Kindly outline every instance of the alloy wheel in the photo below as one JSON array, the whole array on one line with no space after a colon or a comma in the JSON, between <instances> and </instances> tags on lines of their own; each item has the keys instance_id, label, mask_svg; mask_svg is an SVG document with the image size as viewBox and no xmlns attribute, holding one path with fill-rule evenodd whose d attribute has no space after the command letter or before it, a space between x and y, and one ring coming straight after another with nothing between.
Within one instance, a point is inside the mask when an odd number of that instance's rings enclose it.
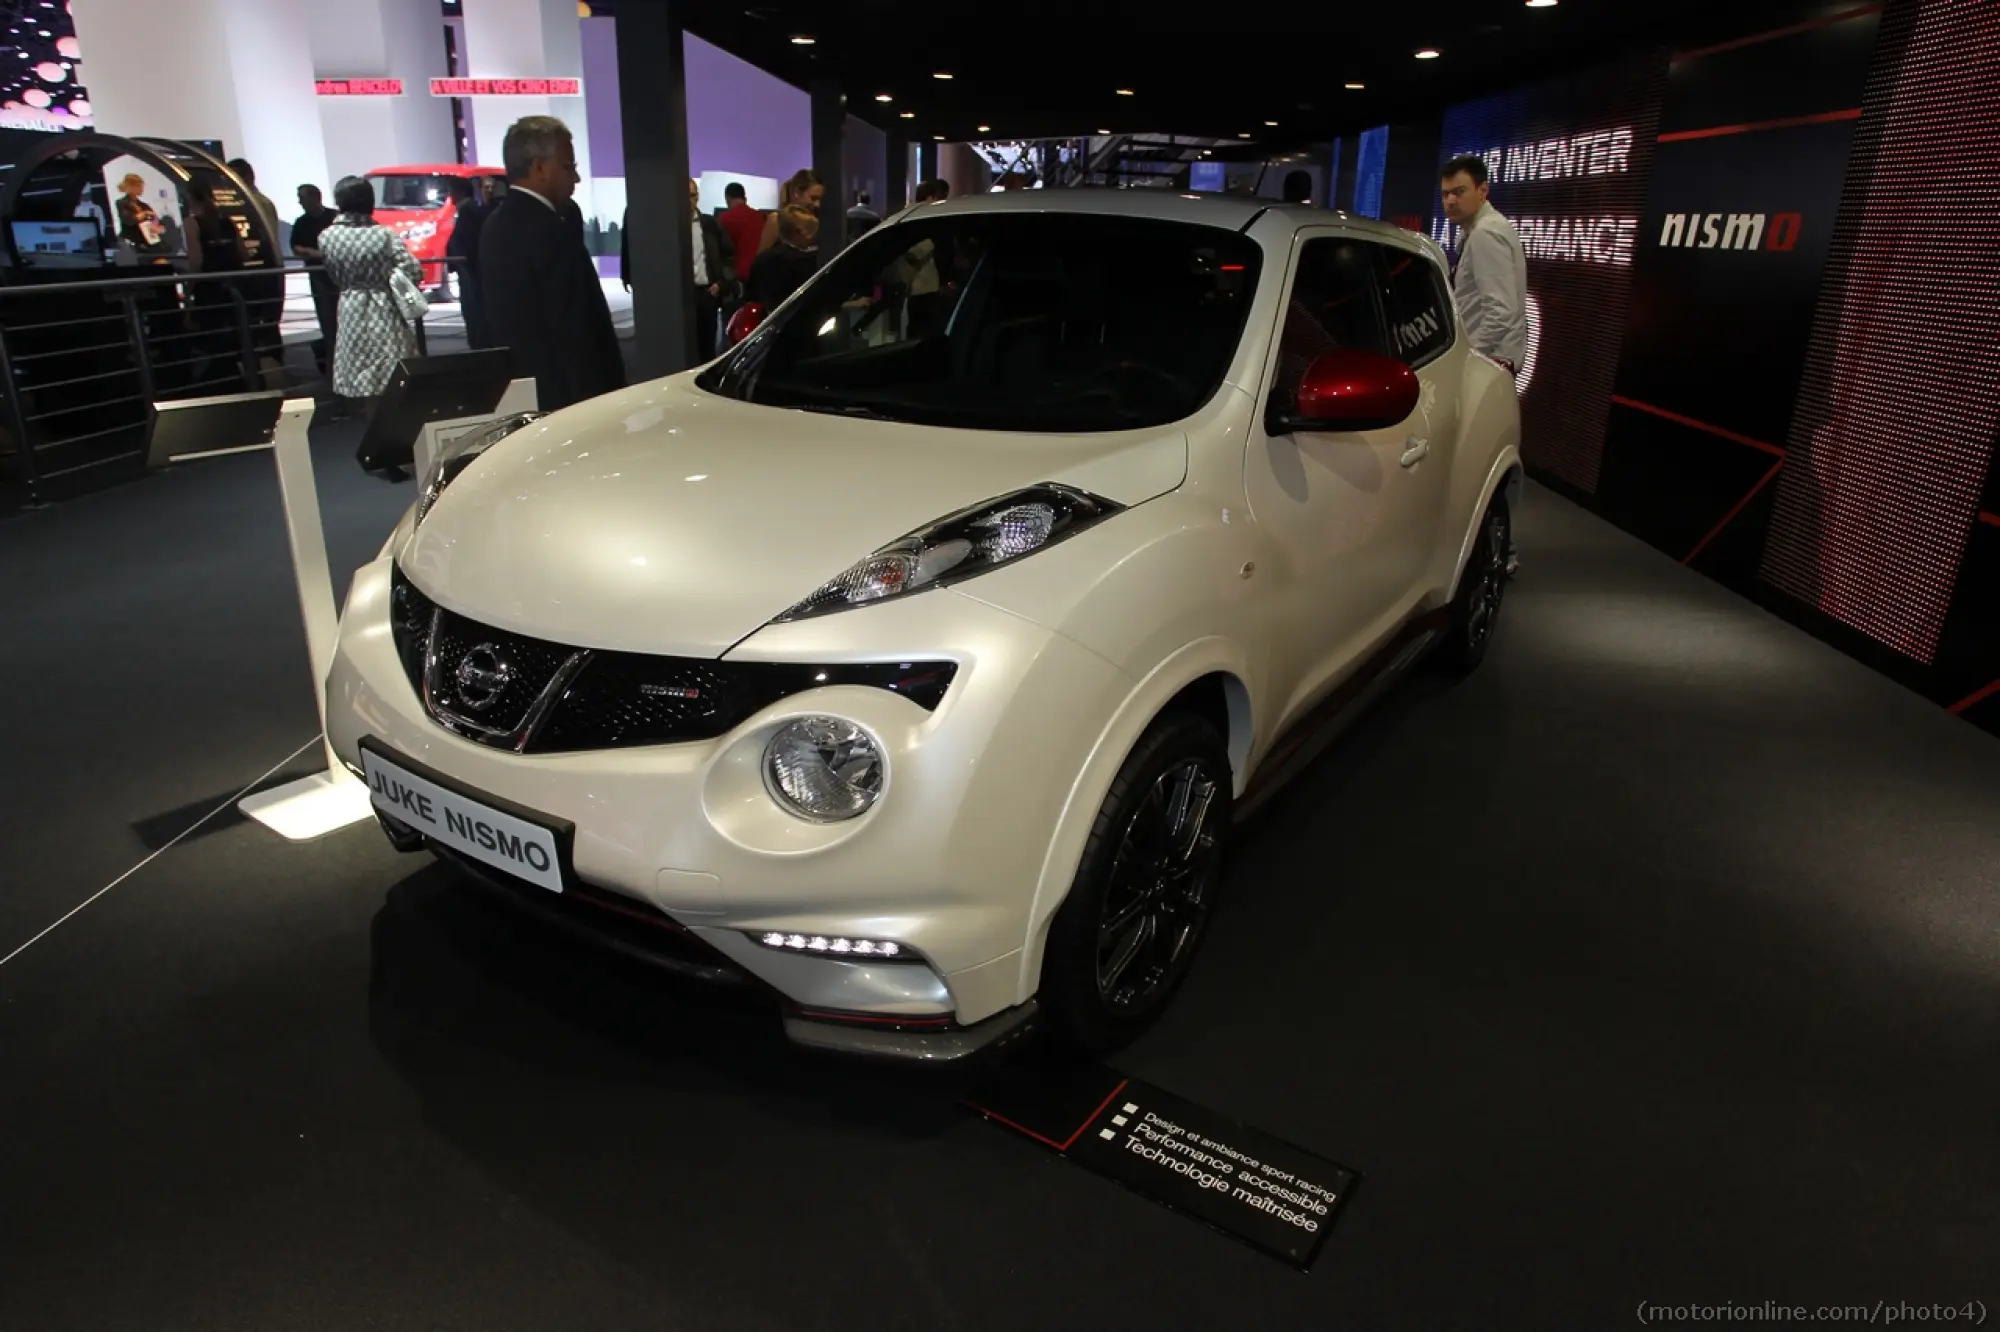
<instances>
[{"instance_id":1,"label":"alloy wheel","mask_svg":"<svg viewBox=\"0 0 2000 1332\"><path fill-rule=\"evenodd\" d=\"M1495 514L1486 523L1478 573L1467 608L1466 629L1469 646L1476 650L1483 647L1493 630L1505 593L1508 537L1507 522L1503 516Z\"/></svg>"},{"instance_id":2,"label":"alloy wheel","mask_svg":"<svg viewBox=\"0 0 2000 1332\"><path fill-rule=\"evenodd\" d=\"M1218 823L1221 806L1219 777L1199 758L1187 758L1161 774L1131 813L1110 872L1097 939L1097 983L1106 1006L1119 1014L1141 1013L1169 991L1189 961L1209 911L1223 843Z\"/></svg>"}]
</instances>

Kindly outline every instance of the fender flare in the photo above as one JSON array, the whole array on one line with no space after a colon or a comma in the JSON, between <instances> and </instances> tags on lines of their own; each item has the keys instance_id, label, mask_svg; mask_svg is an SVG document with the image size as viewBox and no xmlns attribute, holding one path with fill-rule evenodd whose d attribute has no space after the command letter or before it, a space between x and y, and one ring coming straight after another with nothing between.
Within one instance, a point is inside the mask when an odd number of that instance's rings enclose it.
<instances>
[{"instance_id":1,"label":"fender flare","mask_svg":"<svg viewBox=\"0 0 2000 1332\"><path fill-rule=\"evenodd\" d=\"M1196 681L1217 673L1234 679L1250 699L1253 675L1247 653L1233 640L1211 635L1177 649L1135 685L1099 736L1073 782L1048 847L1031 902L1022 950L1017 994L1022 1001L1036 992L1050 922L1067 898L1091 832L1111 784L1144 733L1174 698ZM1229 748L1235 794L1242 794L1254 732L1247 724L1239 738L1232 734L1223 737Z\"/></svg>"},{"instance_id":2,"label":"fender flare","mask_svg":"<svg viewBox=\"0 0 2000 1332\"><path fill-rule=\"evenodd\" d=\"M1477 504L1473 507L1469 524L1462 536L1447 594L1447 604L1456 597L1460 580L1480 529L1496 495L1503 491L1511 515L1519 513L1519 501L1524 481L1524 467L1517 447L1510 445L1500 451L1483 483Z\"/></svg>"}]
</instances>

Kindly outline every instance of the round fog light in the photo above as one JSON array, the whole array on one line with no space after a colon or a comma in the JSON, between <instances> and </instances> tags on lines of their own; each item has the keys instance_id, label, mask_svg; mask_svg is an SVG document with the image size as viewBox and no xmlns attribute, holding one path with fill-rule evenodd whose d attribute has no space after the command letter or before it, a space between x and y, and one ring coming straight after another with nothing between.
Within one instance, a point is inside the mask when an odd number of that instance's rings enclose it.
<instances>
[{"instance_id":1,"label":"round fog light","mask_svg":"<svg viewBox=\"0 0 2000 1332\"><path fill-rule=\"evenodd\" d=\"M884 772L883 757L872 737L854 723L833 717L811 716L788 722L773 735L766 749L764 766L767 787L775 800L796 815L817 822L834 822L854 818L867 811L881 794Z\"/></svg>"}]
</instances>

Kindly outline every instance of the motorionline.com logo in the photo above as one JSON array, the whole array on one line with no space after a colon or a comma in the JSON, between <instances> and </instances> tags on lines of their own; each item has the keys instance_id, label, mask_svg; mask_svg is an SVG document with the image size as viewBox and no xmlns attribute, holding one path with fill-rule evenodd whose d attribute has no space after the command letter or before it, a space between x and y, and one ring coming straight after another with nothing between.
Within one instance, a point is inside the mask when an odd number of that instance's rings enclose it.
<instances>
[{"instance_id":1,"label":"motorionline.com logo","mask_svg":"<svg viewBox=\"0 0 2000 1332\"><path fill-rule=\"evenodd\" d=\"M1913 1324L1985 1324L1987 1310L1983 1300L1974 1300L1961 1305L1879 1301L1873 1304L1822 1306L1785 1305L1772 1300L1752 1305L1736 1303L1667 1305L1642 1303L1637 1310L1638 1321L1645 1324L1690 1323L1856 1323L1879 1326Z\"/></svg>"}]
</instances>

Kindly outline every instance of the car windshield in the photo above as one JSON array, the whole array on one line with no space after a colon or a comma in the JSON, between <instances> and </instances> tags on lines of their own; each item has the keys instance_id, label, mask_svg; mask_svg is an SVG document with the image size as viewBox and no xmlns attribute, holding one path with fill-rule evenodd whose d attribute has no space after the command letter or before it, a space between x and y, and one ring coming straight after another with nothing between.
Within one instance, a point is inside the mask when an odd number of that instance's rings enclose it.
<instances>
[{"instance_id":1,"label":"car windshield","mask_svg":"<svg viewBox=\"0 0 2000 1332\"><path fill-rule=\"evenodd\" d=\"M1141 218L1050 212L921 216L871 232L839 254L787 307L696 382L712 392L749 402L959 428L1064 433L1157 427L1192 415L1218 391L1239 342L1260 268L1260 248L1234 230ZM753 276L761 280L775 249L757 257ZM782 261L797 268L811 262L795 250Z\"/></svg>"},{"instance_id":2,"label":"car windshield","mask_svg":"<svg viewBox=\"0 0 2000 1332\"><path fill-rule=\"evenodd\" d=\"M369 179L375 190L378 210L434 210L442 208L448 196L447 178L440 175L417 174L372 175Z\"/></svg>"}]
</instances>

